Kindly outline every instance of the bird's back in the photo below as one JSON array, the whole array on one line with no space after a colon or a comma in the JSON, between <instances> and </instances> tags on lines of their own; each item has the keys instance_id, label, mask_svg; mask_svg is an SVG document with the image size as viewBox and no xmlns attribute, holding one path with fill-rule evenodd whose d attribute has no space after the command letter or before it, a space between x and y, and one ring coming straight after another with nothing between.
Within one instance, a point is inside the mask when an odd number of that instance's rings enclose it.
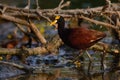
<instances>
[{"instance_id":1,"label":"bird's back","mask_svg":"<svg viewBox=\"0 0 120 80\"><path fill-rule=\"evenodd\" d=\"M73 28L75 29L71 28L73 29L67 29L62 35L65 37L61 37L64 43L69 46L76 49L85 49L93 45L100 40L106 36L103 32L98 31L86 28L82 27L78 27L80 28Z\"/></svg>"}]
</instances>

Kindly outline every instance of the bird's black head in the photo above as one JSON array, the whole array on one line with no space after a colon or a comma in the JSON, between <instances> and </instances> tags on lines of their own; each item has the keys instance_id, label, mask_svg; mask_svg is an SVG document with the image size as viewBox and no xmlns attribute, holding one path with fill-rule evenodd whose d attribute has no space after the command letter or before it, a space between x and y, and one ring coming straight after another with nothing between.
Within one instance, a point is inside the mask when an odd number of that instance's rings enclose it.
<instances>
[{"instance_id":1,"label":"bird's black head","mask_svg":"<svg viewBox=\"0 0 120 80\"><path fill-rule=\"evenodd\" d=\"M49 25L53 25L57 23L59 25L64 25L65 23L64 18L61 16L56 16L54 21L50 23L52 24Z\"/></svg>"}]
</instances>

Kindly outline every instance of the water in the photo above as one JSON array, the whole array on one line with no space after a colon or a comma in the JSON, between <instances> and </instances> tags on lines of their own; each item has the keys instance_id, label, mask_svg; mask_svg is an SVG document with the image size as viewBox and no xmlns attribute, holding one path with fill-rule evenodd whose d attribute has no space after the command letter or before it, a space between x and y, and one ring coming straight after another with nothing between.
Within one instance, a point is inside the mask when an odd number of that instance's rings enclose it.
<instances>
[{"instance_id":1,"label":"water","mask_svg":"<svg viewBox=\"0 0 120 80\"><path fill-rule=\"evenodd\" d=\"M0 80L120 80L120 71L109 72L101 73L96 73L89 75L88 75L81 71L78 72L80 73L76 73L76 71L72 69L58 69L54 70L54 73L46 73L32 74L26 74L13 77L5 79L6 78Z\"/></svg>"},{"instance_id":2,"label":"water","mask_svg":"<svg viewBox=\"0 0 120 80\"><path fill-rule=\"evenodd\" d=\"M34 71L32 72L34 73L29 74L21 73L24 75L20 75L16 76L18 75L11 77L7 77L9 78L5 77L0 79L1 80L120 80L120 69L111 71L112 67L111 68L113 56L112 55L108 55L105 57L104 66L105 69L103 70L101 70L101 53L96 52L95 54L91 54L92 58L93 58L92 67L90 71L90 74L87 73L89 61L88 56L87 58L86 54L83 55L85 59L83 60L85 61L81 61L81 66L76 68L75 67L73 64L70 64L66 66L67 65L63 65L63 64L67 64L68 63L64 63L68 61L68 56L67 54L67 58L66 60L64 55L64 60L60 58L60 57L58 54L60 62L63 62L59 64L59 66L55 64L53 66L51 59L48 60L50 61L46 64L48 65L42 64L42 60L47 59L49 59L45 57L47 56L43 57L45 56L33 56L29 57L29 60L32 60L30 64L28 65L35 67ZM8 70L7 74L10 75L8 74L14 71L14 73L16 73L15 69L9 68L10 72ZM38 59L42 59L39 61L41 61L40 63L36 63L36 62ZM67 51L61 51L59 52L64 52L64 53ZM58 65L59 60L58 62L56 62ZM51 55L50 55L51 57L53 56Z\"/></svg>"}]
</instances>

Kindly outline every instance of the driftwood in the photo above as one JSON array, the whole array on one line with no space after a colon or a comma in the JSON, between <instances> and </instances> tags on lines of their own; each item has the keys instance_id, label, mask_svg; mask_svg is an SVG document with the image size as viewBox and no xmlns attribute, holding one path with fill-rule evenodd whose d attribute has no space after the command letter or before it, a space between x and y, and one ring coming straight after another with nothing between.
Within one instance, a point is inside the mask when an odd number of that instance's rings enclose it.
<instances>
[{"instance_id":1,"label":"driftwood","mask_svg":"<svg viewBox=\"0 0 120 80\"><path fill-rule=\"evenodd\" d=\"M18 68L20 70L22 70L28 73L28 72L32 72L32 68L27 66L16 64L11 62L1 61L0 60L0 64L4 64L12 66Z\"/></svg>"},{"instance_id":2,"label":"driftwood","mask_svg":"<svg viewBox=\"0 0 120 80\"><path fill-rule=\"evenodd\" d=\"M23 54L21 53L28 55L33 55L44 54L49 52L53 53L52 52L58 51L56 49L60 46L62 42L58 36L59 35L56 35L51 42L41 47L31 48L26 48L16 49L12 49L0 48L0 54L5 54L18 55Z\"/></svg>"},{"instance_id":3,"label":"driftwood","mask_svg":"<svg viewBox=\"0 0 120 80\"><path fill-rule=\"evenodd\" d=\"M40 6L39 8L38 4L36 0L37 8L35 9L29 9L30 4L29 0L28 0L28 4L25 8L21 8L13 7L5 5L0 4L0 10L1 14L0 15L0 19L9 21L19 24L24 25L30 28L34 33L37 37L38 40L43 44L45 44L48 46L46 43L47 42L44 37L37 29L35 25L30 19L35 19L40 20L40 18L43 18L49 21L50 22L51 22L50 17L54 16L55 15L61 15L65 17L73 17L77 15L78 17L82 18L87 21L91 22L97 25L101 25L107 27L107 28L111 28L117 30L118 30L118 27L115 26L117 25L115 25L105 22L100 21L93 19L95 16L99 17L106 16L110 17L112 15L117 15L118 18L120 18L120 8L119 6L120 4L116 4L108 3L104 6L95 8L81 9L65 10L61 9L63 8L70 5L70 1L69 1L65 3L64 4L64 0L61 0L60 4L56 8L52 9L40 9ZM30 54L34 53L33 54L37 53L41 54L47 52L49 52L48 48L47 51L44 46L40 47L31 49L26 49ZM11 53L15 54L16 53L21 52L18 50L22 50L20 49L10 49L12 50L6 49L6 51L3 51L5 50L1 48L0 51L2 52L0 52L1 54L5 54L9 51L13 51ZM120 22L118 19L117 26L118 26L120 26ZM25 19L28 18L29 20L29 21ZM109 4L109 7L106 7L106 5L108 6ZM51 42L50 44L52 44ZM19 27L20 29L20 26Z\"/></svg>"},{"instance_id":4,"label":"driftwood","mask_svg":"<svg viewBox=\"0 0 120 80\"><path fill-rule=\"evenodd\" d=\"M100 21L93 19L90 17L88 16L92 16L94 18L95 16L99 17L103 16L107 16L110 17L110 16L115 14L116 15L120 18L120 8L119 6L120 4L112 4L110 3L105 5L105 6L101 7L94 8L82 9L67 10L63 10L62 8L68 6L69 6L70 2L69 1L63 4L64 0L61 0L60 4L56 8L52 9L40 9L40 6L39 8L38 3L36 3L37 5L37 9L29 9L30 4L29 0L28 1L28 5L26 7L28 8L21 8L13 7L5 5L0 4L0 10L1 14L0 15L0 19L6 20L9 21L16 23L17 23L17 27L23 32L25 33L24 30L21 30L22 28L23 27L18 24L24 25L31 29L37 37L38 40L43 44L45 44L45 46L29 49L29 47L27 50L27 48L23 50L24 49L7 49L0 48L0 54L20 54L21 52L21 50L24 51L28 51L26 52L30 55L35 54L43 54L49 52L51 52L51 50L55 49L60 46L61 42L59 42L59 40L57 42L59 45L55 46L53 42L55 42L54 40L56 39L57 40L58 38L55 37L53 40L52 42L48 43L47 42L44 37L37 29L35 25L30 19L35 19L40 20L40 18L43 18L49 21L50 23L51 21L49 17L53 16L54 15L61 15L65 17L72 17L77 15L78 17L83 18L83 19L93 23L97 25L101 25L107 27L107 28L111 28L117 30L118 30L119 27L116 27L116 25L115 25L105 22ZM118 26L120 26L120 22L118 19L117 26ZM50 48L51 44L53 49ZM109 50L108 48L109 52L111 52L110 48ZM109 5L109 7L105 7L107 6L106 5ZM25 19L28 18L29 20L29 21ZM26 18L23 18L24 17ZM119 50L118 51L119 53Z\"/></svg>"}]
</instances>

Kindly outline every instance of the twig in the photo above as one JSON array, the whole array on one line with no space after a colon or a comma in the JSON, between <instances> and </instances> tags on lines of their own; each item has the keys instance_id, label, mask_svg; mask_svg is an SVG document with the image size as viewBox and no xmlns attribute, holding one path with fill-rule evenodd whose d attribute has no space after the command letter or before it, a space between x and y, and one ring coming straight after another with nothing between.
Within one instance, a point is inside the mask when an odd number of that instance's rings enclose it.
<instances>
[{"instance_id":1,"label":"twig","mask_svg":"<svg viewBox=\"0 0 120 80\"><path fill-rule=\"evenodd\" d=\"M46 44L47 41L46 40L42 35L33 22L30 21L30 27L31 29L37 37L42 44Z\"/></svg>"},{"instance_id":2,"label":"twig","mask_svg":"<svg viewBox=\"0 0 120 80\"><path fill-rule=\"evenodd\" d=\"M111 1L109 0L104 0L106 1L106 5L104 7L103 5L102 11L104 11L108 9L110 9L111 5Z\"/></svg>"},{"instance_id":3,"label":"twig","mask_svg":"<svg viewBox=\"0 0 120 80\"><path fill-rule=\"evenodd\" d=\"M61 8L67 7L71 5L69 4L72 2L68 1L64 4L60 6L62 7Z\"/></svg>"},{"instance_id":4,"label":"twig","mask_svg":"<svg viewBox=\"0 0 120 80\"><path fill-rule=\"evenodd\" d=\"M99 24L100 25L104 25L102 26L109 27L115 29L117 29L115 26L110 24L99 21L91 19L87 17L83 16L80 17L82 18L93 23L97 25Z\"/></svg>"},{"instance_id":5,"label":"twig","mask_svg":"<svg viewBox=\"0 0 120 80\"><path fill-rule=\"evenodd\" d=\"M61 4L65 1L63 0L61 0L61 1L57 8L53 9L56 11L57 10L58 11L63 8L66 7L70 6L70 1L65 2L67 3Z\"/></svg>"},{"instance_id":6,"label":"twig","mask_svg":"<svg viewBox=\"0 0 120 80\"><path fill-rule=\"evenodd\" d=\"M28 0L27 5L24 9L30 9L30 0Z\"/></svg>"},{"instance_id":7,"label":"twig","mask_svg":"<svg viewBox=\"0 0 120 80\"><path fill-rule=\"evenodd\" d=\"M58 6L58 8L59 10L62 4L63 4L64 0L61 0L61 1Z\"/></svg>"},{"instance_id":8,"label":"twig","mask_svg":"<svg viewBox=\"0 0 120 80\"><path fill-rule=\"evenodd\" d=\"M42 12L41 14L39 10L36 10L36 14L37 13L39 17L42 17L47 20L47 21L52 22L49 18L43 15L42 16Z\"/></svg>"},{"instance_id":9,"label":"twig","mask_svg":"<svg viewBox=\"0 0 120 80\"><path fill-rule=\"evenodd\" d=\"M16 23L17 27L25 34L27 34L27 32L23 29L21 25Z\"/></svg>"},{"instance_id":10,"label":"twig","mask_svg":"<svg viewBox=\"0 0 120 80\"><path fill-rule=\"evenodd\" d=\"M103 42L101 46L101 43L97 43L99 44L96 44L89 48L91 51L91 49L97 51L102 51L103 53L104 50L103 43L106 47L105 52L110 54L113 55L119 55L120 54L120 50L118 49L111 49L110 45L104 43Z\"/></svg>"},{"instance_id":11,"label":"twig","mask_svg":"<svg viewBox=\"0 0 120 80\"><path fill-rule=\"evenodd\" d=\"M2 14L5 13L5 12L7 8L8 7L3 7Z\"/></svg>"},{"instance_id":12,"label":"twig","mask_svg":"<svg viewBox=\"0 0 120 80\"><path fill-rule=\"evenodd\" d=\"M23 66L15 63L10 62L0 61L0 64L4 64L12 66L17 68L21 70L26 72L27 73L31 72L33 70L31 68L27 66Z\"/></svg>"},{"instance_id":13,"label":"twig","mask_svg":"<svg viewBox=\"0 0 120 80\"><path fill-rule=\"evenodd\" d=\"M32 48L25 48L24 50L22 49L12 49L0 48L0 54L7 54L14 55L18 55L22 53L24 53L24 51L27 52L27 55L34 55L43 54L47 54L49 52L56 52L56 49L60 46L61 46L62 42L58 36L57 34L55 37L54 35L54 38L47 44L40 47ZM58 53L56 53L56 54L57 54Z\"/></svg>"},{"instance_id":14,"label":"twig","mask_svg":"<svg viewBox=\"0 0 120 80\"><path fill-rule=\"evenodd\" d=\"M36 7L37 5L36 9L40 9L39 2L38 0L34 0L36 1Z\"/></svg>"},{"instance_id":15,"label":"twig","mask_svg":"<svg viewBox=\"0 0 120 80\"><path fill-rule=\"evenodd\" d=\"M21 19L11 16L3 14L0 14L0 18L6 20L10 21L24 25L29 26L31 25L25 20Z\"/></svg>"}]
</instances>

